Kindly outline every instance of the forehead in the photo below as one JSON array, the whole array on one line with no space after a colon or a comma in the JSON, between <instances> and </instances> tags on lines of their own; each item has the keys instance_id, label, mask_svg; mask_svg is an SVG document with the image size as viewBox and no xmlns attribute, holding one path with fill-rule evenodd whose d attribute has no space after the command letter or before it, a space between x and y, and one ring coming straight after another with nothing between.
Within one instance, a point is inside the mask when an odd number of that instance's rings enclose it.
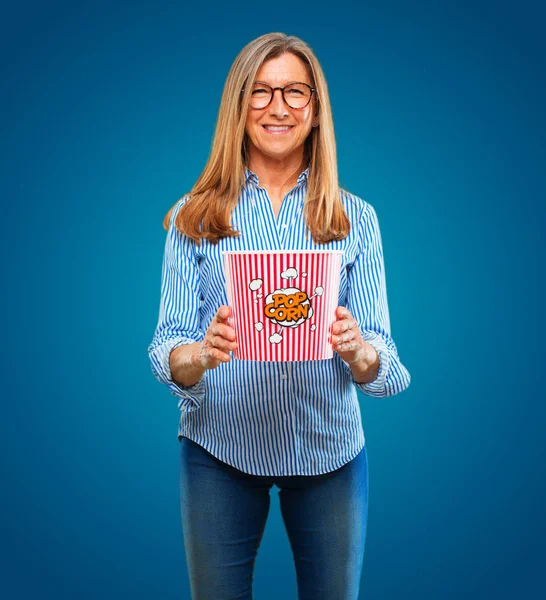
<instances>
[{"instance_id":1,"label":"forehead","mask_svg":"<svg viewBox=\"0 0 546 600\"><path fill-rule=\"evenodd\" d=\"M256 80L275 85L283 84L292 81L296 81L305 82L311 84L307 68L303 60L291 53L285 53L283 55L270 59L262 64L256 75Z\"/></svg>"}]
</instances>

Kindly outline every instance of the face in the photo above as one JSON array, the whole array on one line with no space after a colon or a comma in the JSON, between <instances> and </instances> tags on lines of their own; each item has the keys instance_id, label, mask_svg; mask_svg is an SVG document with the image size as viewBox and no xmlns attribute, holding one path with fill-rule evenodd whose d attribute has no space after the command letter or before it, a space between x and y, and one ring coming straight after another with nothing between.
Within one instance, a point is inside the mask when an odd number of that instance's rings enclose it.
<instances>
[{"instance_id":1,"label":"face","mask_svg":"<svg viewBox=\"0 0 546 600\"><path fill-rule=\"evenodd\" d=\"M245 130L248 137L249 152L251 160L257 158L279 160L294 158L301 160L305 141L311 131L316 103L314 92L310 103L302 109L293 109L284 102L281 90L275 90L271 104L262 109L255 109L249 106ZM259 70L256 76L256 81L267 83L271 87L283 87L290 82L301 82L306 83L312 87L313 83L308 73L304 62L298 57L289 52L278 57L266 61ZM274 130L273 126L282 126L287 128Z\"/></svg>"}]
</instances>

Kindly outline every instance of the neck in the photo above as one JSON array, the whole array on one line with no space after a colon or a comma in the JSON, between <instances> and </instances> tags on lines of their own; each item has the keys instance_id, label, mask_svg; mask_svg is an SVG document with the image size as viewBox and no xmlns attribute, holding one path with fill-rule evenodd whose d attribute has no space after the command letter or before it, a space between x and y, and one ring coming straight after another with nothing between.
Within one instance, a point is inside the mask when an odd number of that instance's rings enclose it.
<instances>
[{"instance_id":1,"label":"neck","mask_svg":"<svg viewBox=\"0 0 546 600\"><path fill-rule=\"evenodd\" d=\"M275 160L261 154L257 156L252 154L250 155L248 168L258 176L260 186L270 189L277 190L281 190L285 187L294 185L297 181L299 175L306 167L303 150L299 155L291 156L281 160Z\"/></svg>"}]
</instances>

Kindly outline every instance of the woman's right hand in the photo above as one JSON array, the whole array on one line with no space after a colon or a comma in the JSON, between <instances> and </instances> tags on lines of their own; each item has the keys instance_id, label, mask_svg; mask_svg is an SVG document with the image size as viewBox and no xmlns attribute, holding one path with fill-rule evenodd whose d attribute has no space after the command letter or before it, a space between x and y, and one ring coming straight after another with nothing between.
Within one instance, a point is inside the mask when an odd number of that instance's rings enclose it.
<instances>
[{"instance_id":1,"label":"woman's right hand","mask_svg":"<svg viewBox=\"0 0 546 600\"><path fill-rule=\"evenodd\" d=\"M206 369L213 369L223 362L228 362L232 359L228 352L236 349L237 345L235 331L228 323L228 319L231 313L231 309L224 305L219 308L210 325L206 333L204 338L200 344L198 353L192 355L192 365Z\"/></svg>"}]
</instances>

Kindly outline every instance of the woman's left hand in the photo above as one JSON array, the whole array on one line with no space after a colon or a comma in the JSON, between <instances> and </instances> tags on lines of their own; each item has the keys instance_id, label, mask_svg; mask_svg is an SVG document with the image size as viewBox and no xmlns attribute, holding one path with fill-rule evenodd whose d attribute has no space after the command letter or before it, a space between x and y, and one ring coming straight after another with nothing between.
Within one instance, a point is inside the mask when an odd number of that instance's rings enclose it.
<instances>
[{"instance_id":1,"label":"woman's left hand","mask_svg":"<svg viewBox=\"0 0 546 600\"><path fill-rule=\"evenodd\" d=\"M374 347L367 343L363 338L357 323L347 308L340 306L336 308L336 320L332 326L332 330L331 341L333 349L339 354L342 359L350 365L351 370L357 370L360 376L366 378L367 374L376 376L379 362L379 358Z\"/></svg>"}]
</instances>

